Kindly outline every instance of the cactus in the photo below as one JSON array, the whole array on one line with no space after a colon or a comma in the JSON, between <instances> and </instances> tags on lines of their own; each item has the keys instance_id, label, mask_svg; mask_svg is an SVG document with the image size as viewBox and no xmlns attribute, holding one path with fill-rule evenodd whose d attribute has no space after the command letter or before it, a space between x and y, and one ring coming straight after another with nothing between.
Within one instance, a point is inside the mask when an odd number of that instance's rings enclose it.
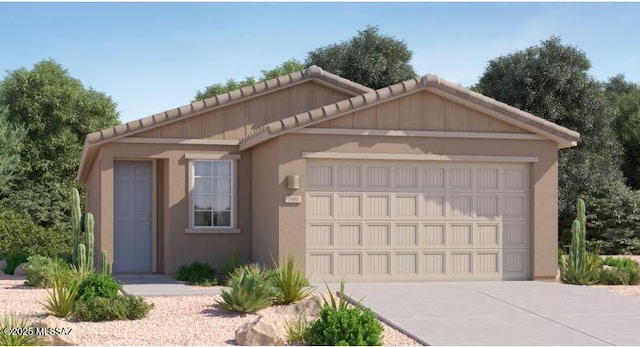
<instances>
[{"instance_id":1,"label":"cactus","mask_svg":"<svg viewBox=\"0 0 640 347\"><path fill-rule=\"evenodd\" d=\"M572 238L569 250L569 254L561 256L559 261L562 281L566 283L588 285L598 283L599 277L600 260L599 255L599 247L596 247L595 252L589 253L586 249L586 214L585 203L583 199L578 199L576 207L577 213L577 217L573 222L571 228Z\"/></svg>"},{"instance_id":2,"label":"cactus","mask_svg":"<svg viewBox=\"0 0 640 347\"><path fill-rule=\"evenodd\" d=\"M101 273L104 275L112 275L112 264L107 262L107 253L104 249L101 253Z\"/></svg>"},{"instance_id":3,"label":"cactus","mask_svg":"<svg viewBox=\"0 0 640 347\"><path fill-rule=\"evenodd\" d=\"M87 268L86 249L85 245L82 243L80 243L78 247L78 251L79 257L78 262L79 260L78 267L78 268L82 269L86 269Z\"/></svg>"},{"instance_id":4,"label":"cactus","mask_svg":"<svg viewBox=\"0 0 640 347\"><path fill-rule=\"evenodd\" d=\"M87 255L86 253L87 265L90 270L94 267L94 219L93 214L89 212L85 216L85 231L86 245L86 249Z\"/></svg>"},{"instance_id":5,"label":"cactus","mask_svg":"<svg viewBox=\"0 0 640 347\"><path fill-rule=\"evenodd\" d=\"M576 208L577 212L577 217L573 222L571 227L572 237L571 246L569 256L570 265L575 268L582 268L587 261L586 242L586 221L585 204L583 199L578 199Z\"/></svg>"},{"instance_id":6,"label":"cactus","mask_svg":"<svg viewBox=\"0 0 640 347\"><path fill-rule=\"evenodd\" d=\"M71 197L71 224L73 236L72 261L74 265L78 266L79 256L78 251L78 247L80 243L81 233L81 215L80 198L78 190L73 187Z\"/></svg>"}]
</instances>

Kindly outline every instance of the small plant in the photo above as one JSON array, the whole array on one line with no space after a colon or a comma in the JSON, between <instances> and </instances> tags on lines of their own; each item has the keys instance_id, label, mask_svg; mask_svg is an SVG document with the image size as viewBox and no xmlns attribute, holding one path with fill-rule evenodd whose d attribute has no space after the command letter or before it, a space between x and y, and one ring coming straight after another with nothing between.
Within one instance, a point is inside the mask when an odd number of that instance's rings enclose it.
<instances>
[{"instance_id":1,"label":"small plant","mask_svg":"<svg viewBox=\"0 0 640 347\"><path fill-rule=\"evenodd\" d=\"M21 331L26 331L35 324L30 319L12 314L8 314L3 316L0 322L0 346L36 346L45 343L40 336L33 334L13 334L3 333L3 331L10 331L13 329Z\"/></svg>"},{"instance_id":2,"label":"small plant","mask_svg":"<svg viewBox=\"0 0 640 347\"><path fill-rule=\"evenodd\" d=\"M261 274L241 273L238 275L234 275L230 281L231 290L221 290L221 300L215 300L218 305L230 311L245 313L255 312L272 305L273 288L267 279L265 281Z\"/></svg>"},{"instance_id":3,"label":"small plant","mask_svg":"<svg viewBox=\"0 0 640 347\"><path fill-rule=\"evenodd\" d=\"M311 345L362 346L378 346L382 345L382 336L383 328L375 316L370 309L360 309L359 307L337 310L332 307L325 305L322 309L320 319L312 323L309 329L309 341Z\"/></svg>"},{"instance_id":4,"label":"small plant","mask_svg":"<svg viewBox=\"0 0 640 347\"><path fill-rule=\"evenodd\" d=\"M5 270L4 269L5 274L13 275L16 268L17 267L21 264L26 262L28 258L28 255L24 253L20 252L17 252L13 253L6 259L7 263Z\"/></svg>"},{"instance_id":5,"label":"small plant","mask_svg":"<svg viewBox=\"0 0 640 347\"><path fill-rule=\"evenodd\" d=\"M635 285L640 283L640 265L632 259L626 258L618 258L608 257L603 260L604 266L600 273L600 284L611 285Z\"/></svg>"},{"instance_id":6,"label":"small plant","mask_svg":"<svg viewBox=\"0 0 640 347\"><path fill-rule=\"evenodd\" d=\"M110 276L106 275L91 274L80 283L78 290L78 300L86 300L97 297L111 298L117 296L120 289L121 289L122 285Z\"/></svg>"},{"instance_id":7,"label":"small plant","mask_svg":"<svg viewBox=\"0 0 640 347\"><path fill-rule=\"evenodd\" d=\"M53 284L53 274L60 272L65 272L69 270L68 266L63 259L58 258L54 259L47 257L37 255L28 257L28 262L24 269L26 276L26 285L41 288L50 288Z\"/></svg>"},{"instance_id":8,"label":"small plant","mask_svg":"<svg viewBox=\"0 0 640 347\"><path fill-rule=\"evenodd\" d=\"M328 301L323 295L322 298L325 304L322 306L327 306L335 310L343 310L347 309L349 305L349 301L345 298L344 291L344 280L341 280L340 285L340 289L338 293L338 299L337 301L327 284L325 282L325 285L328 291L329 299ZM359 303L362 301L361 299Z\"/></svg>"},{"instance_id":9,"label":"small plant","mask_svg":"<svg viewBox=\"0 0 640 347\"><path fill-rule=\"evenodd\" d=\"M599 254L599 247L596 248L595 252L589 253L586 249L586 221L585 204L583 199L577 199L577 217L573 222L571 227L572 239L569 254L560 257L559 265L562 281L569 284L590 285L597 284L599 280L601 262Z\"/></svg>"},{"instance_id":10,"label":"small plant","mask_svg":"<svg viewBox=\"0 0 640 347\"><path fill-rule=\"evenodd\" d=\"M43 305L47 312L57 317L66 318L72 313L75 298L76 299L79 282L78 281L70 280L64 273L55 273L52 278L53 280L52 284L53 288L47 290L48 294L46 301Z\"/></svg>"},{"instance_id":11,"label":"small plant","mask_svg":"<svg viewBox=\"0 0 640 347\"><path fill-rule=\"evenodd\" d=\"M308 344L309 340L309 335L310 323L306 316L301 314L289 321L285 321L285 329L287 340L288 345L304 345Z\"/></svg>"},{"instance_id":12,"label":"small plant","mask_svg":"<svg viewBox=\"0 0 640 347\"><path fill-rule=\"evenodd\" d=\"M79 300L76 304L74 310L74 316L81 321L90 321L94 322L120 320L134 320L144 318L155 305L145 302L143 298L130 295L118 295L114 297L95 297L85 300Z\"/></svg>"},{"instance_id":13,"label":"small plant","mask_svg":"<svg viewBox=\"0 0 640 347\"><path fill-rule=\"evenodd\" d=\"M183 265L179 267L176 275L176 279L182 281L186 281L189 285L209 286L216 285L217 281L214 276L214 269L208 264L195 261L189 265Z\"/></svg>"},{"instance_id":14,"label":"small plant","mask_svg":"<svg viewBox=\"0 0 640 347\"><path fill-rule=\"evenodd\" d=\"M276 289L276 294L274 300L276 304L290 304L301 300L309 296L313 291L313 289L309 287L309 281L300 271L296 266L292 257L287 257L283 266L279 266L274 270L273 279L273 283Z\"/></svg>"},{"instance_id":15,"label":"small plant","mask_svg":"<svg viewBox=\"0 0 640 347\"><path fill-rule=\"evenodd\" d=\"M233 249L230 253L228 258L222 270L221 277L220 279L225 283L229 281L232 274L238 267L242 266L237 250Z\"/></svg>"}]
</instances>

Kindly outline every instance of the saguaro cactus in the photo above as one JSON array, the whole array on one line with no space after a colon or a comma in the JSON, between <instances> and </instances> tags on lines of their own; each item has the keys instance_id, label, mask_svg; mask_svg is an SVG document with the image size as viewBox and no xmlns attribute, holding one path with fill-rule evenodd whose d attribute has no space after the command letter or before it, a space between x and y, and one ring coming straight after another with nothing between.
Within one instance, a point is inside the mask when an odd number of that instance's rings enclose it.
<instances>
[{"instance_id":1,"label":"saguaro cactus","mask_svg":"<svg viewBox=\"0 0 640 347\"><path fill-rule=\"evenodd\" d=\"M101 253L101 273L104 275L111 275L112 273L112 264L107 262L107 253L104 249Z\"/></svg>"},{"instance_id":2,"label":"saguaro cactus","mask_svg":"<svg viewBox=\"0 0 640 347\"><path fill-rule=\"evenodd\" d=\"M85 216L85 231L86 247L86 251L87 265L89 269L92 269L94 265L94 219L93 214L89 212Z\"/></svg>"},{"instance_id":3,"label":"saguaro cactus","mask_svg":"<svg viewBox=\"0 0 640 347\"><path fill-rule=\"evenodd\" d=\"M571 227L572 239L568 255L562 255L559 262L561 274L561 278L563 282L573 284L589 285L598 283L599 279L600 258L599 257L599 247L592 253L587 252L586 247L586 219L585 204L583 199L578 199L576 207L577 213L577 217L573 222Z\"/></svg>"},{"instance_id":4,"label":"saguaro cactus","mask_svg":"<svg viewBox=\"0 0 640 347\"><path fill-rule=\"evenodd\" d=\"M86 269L87 267L86 248L84 244L80 243L78 247L78 251L79 255L78 260L78 268L82 269Z\"/></svg>"},{"instance_id":5,"label":"saguaro cactus","mask_svg":"<svg viewBox=\"0 0 640 347\"><path fill-rule=\"evenodd\" d=\"M573 221L571 229L572 235L572 240L569 255L569 261L571 266L575 268L582 268L585 264L587 260L586 243L586 214L585 203L583 199L579 198L577 201L576 211L577 209L577 218Z\"/></svg>"},{"instance_id":6,"label":"saguaro cactus","mask_svg":"<svg viewBox=\"0 0 640 347\"><path fill-rule=\"evenodd\" d=\"M73 187L71 195L71 224L73 236L72 261L72 263L79 267L79 260L78 247L80 243L81 233L81 215L80 198L78 190Z\"/></svg>"}]
</instances>

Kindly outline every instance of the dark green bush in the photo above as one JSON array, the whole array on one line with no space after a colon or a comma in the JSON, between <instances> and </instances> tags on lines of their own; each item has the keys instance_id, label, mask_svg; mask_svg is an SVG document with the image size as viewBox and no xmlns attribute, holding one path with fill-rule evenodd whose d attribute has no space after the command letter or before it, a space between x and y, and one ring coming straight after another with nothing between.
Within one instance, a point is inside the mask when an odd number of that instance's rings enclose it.
<instances>
[{"instance_id":1,"label":"dark green bush","mask_svg":"<svg viewBox=\"0 0 640 347\"><path fill-rule=\"evenodd\" d=\"M16 267L21 264L26 262L28 257L28 255L22 252L15 252L10 255L7 259L7 265L4 271L7 274L13 275Z\"/></svg>"},{"instance_id":2,"label":"dark green bush","mask_svg":"<svg viewBox=\"0 0 640 347\"><path fill-rule=\"evenodd\" d=\"M600 284L611 285L635 285L640 283L640 265L632 259L621 257L620 258L606 257L603 262L605 266L600 273Z\"/></svg>"},{"instance_id":3,"label":"dark green bush","mask_svg":"<svg viewBox=\"0 0 640 347\"><path fill-rule=\"evenodd\" d=\"M378 346L382 345L382 336L383 328L375 316L370 309L363 310L357 307L345 309L335 309L325 304L322 309L320 319L312 323L309 329L309 341L311 345L317 345L328 346L332 345L339 346Z\"/></svg>"},{"instance_id":4,"label":"dark green bush","mask_svg":"<svg viewBox=\"0 0 640 347\"><path fill-rule=\"evenodd\" d=\"M0 205L0 246L3 252L9 254L20 252L30 255L41 255L51 257L55 257L71 253L72 237L70 229L62 225L54 225L50 227L43 227L35 223L29 215L10 210Z\"/></svg>"},{"instance_id":5,"label":"dark green bush","mask_svg":"<svg viewBox=\"0 0 640 347\"><path fill-rule=\"evenodd\" d=\"M217 281L214 276L214 269L208 264L200 262L194 262L189 265L180 265L176 274L176 279L180 281L187 281L190 285L209 286L216 285Z\"/></svg>"},{"instance_id":6,"label":"dark green bush","mask_svg":"<svg viewBox=\"0 0 640 347\"><path fill-rule=\"evenodd\" d=\"M26 285L42 288L48 288L52 287L53 281L53 275L57 273L69 271L68 264L62 259L58 258L54 259L43 256L36 255L28 257L28 262L24 269L25 271L27 281Z\"/></svg>"},{"instance_id":7,"label":"dark green bush","mask_svg":"<svg viewBox=\"0 0 640 347\"><path fill-rule=\"evenodd\" d=\"M120 320L132 320L144 318L154 305L146 303L143 298L130 295L119 295L114 297L95 297L85 300L80 300L76 302L74 309L74 315L81 321L90 321L94 322Z\"/></svg>"},{"instance_id":8,"label":"dark green bush","mask_svg":"<svg viewBox=\"0 0 640 347\"><path fill-rule=\"evenodd\" d=\"M99 274L91 274L80 283L78 291L78 299L82 301L91 299L95 297L112 298L117 296L122 286L119 282L114 280L111 276Z\"/></svg>"}]
</instances>

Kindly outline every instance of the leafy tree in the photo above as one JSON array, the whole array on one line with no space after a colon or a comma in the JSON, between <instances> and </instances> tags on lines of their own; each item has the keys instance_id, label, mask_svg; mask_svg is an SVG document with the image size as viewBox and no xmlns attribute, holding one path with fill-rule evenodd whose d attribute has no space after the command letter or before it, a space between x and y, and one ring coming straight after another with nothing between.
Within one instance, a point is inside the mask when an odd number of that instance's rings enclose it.
<instances>
[{"instance_id":1,"label":"leafy tree","mask_svg":"<svg viewBox=\"0 0 640 347\"><path fill-rule=\"evenodd\" d=\"M408 48L406 42L398 40L393 37L380 34L377 26L368 26L349 40L319 48L308 53L306 60L306 65L317 65L332 73L374 89L378 89L416 77L416 73L410 63L412 52Z\"/></svg>"},{"instance_id":2,"label":"leafy tree","mask_svg":"<svg viewBox=\"0 0 640 347\"><path fill-rule=\"evenodd\" d=\"M624 150L622 169L628 184L632 188L636 190L640 189L640 85L630 82L625 81L624 75L618 75L611 78L604 85L604 90L607 97L615 107L617 113L614 124L614 129L618 139L622 145Z\"/></svg>"},{"instance_id":3,"label":"leafy tree","mask_svg":"<svg viewBox=\"0 0 640 347\"><path fill-rule=\"evenodd\" d=\"M563 45L559 37L553 37L537 45L490 61L486 70L475 89L486 95L581 133L581 139L577 147L559 151L559 207L561 238L566 241L572 218L572 207L578 197L585 197L588 210L600 211L603 219L616 215L610 211L625 211L625 205L634 205L635 201L623 201L609 195L602 196L602 190L632 199L636 197L625 187L620 169L622 149L613 131L615 112L602 91L599 83L588 74L590 62L582 51L570 45ZM606 235L610 230L604 229L605 221L596 217L594 227L601 225L599 230L591 230L590 235Z\"/></svg>"},{"instance_id":4,"label":"leafy tree","mask_svg":"<svg viewBox=\"0 0 640 347\"><path fill-rule=\"evenodd\" d=\"M118 115L115 103L105 94L84 87L80 81L70 76L67 70L53 60L44 60L34 65L31 70L22 68L9 72L0 85L0 105L7 108L7 121L14 126L24 129L24 138L17 152L20 157L21 177L16 183L16 188L0 196L0 202L8 208L29 215L37 224L47 227L55 224L66 223L65 213L68 209L68 196L71 187L75 186L75 180L85 136L89 133L118 123Z\"/></svg>"},{"instance_id":5,"label":"leafy tree","mask_svg":"<svg viewBox=\"0 0 640 347\"><path fill-rule=\"evenodd\" d=\"M8 113L5 107L0 110L0 194L6 193L13 184L13 180L20 176L20 157L18 152L20 148L24 135L23 129L13 125L8 122L7 117Z\"/></svg>"},{"instance_id":6,"label":"leafy tree","mask_svg":"<svg viewBox=\"0 0 640 347\"><path fill-rule=\"evenodd\" d=\"M229 92L246 86L250 86L258 82L261 82L304 69L304 65L295 59L290 59L270 70L261 70L262 76L256 80L254 77L247 77L243 80L239 81L232 79L227 80L226 84L217 83L206 87L204 91L197 91L194 101L198 101L217 95Z\"/></svg>"}]
</instances>

